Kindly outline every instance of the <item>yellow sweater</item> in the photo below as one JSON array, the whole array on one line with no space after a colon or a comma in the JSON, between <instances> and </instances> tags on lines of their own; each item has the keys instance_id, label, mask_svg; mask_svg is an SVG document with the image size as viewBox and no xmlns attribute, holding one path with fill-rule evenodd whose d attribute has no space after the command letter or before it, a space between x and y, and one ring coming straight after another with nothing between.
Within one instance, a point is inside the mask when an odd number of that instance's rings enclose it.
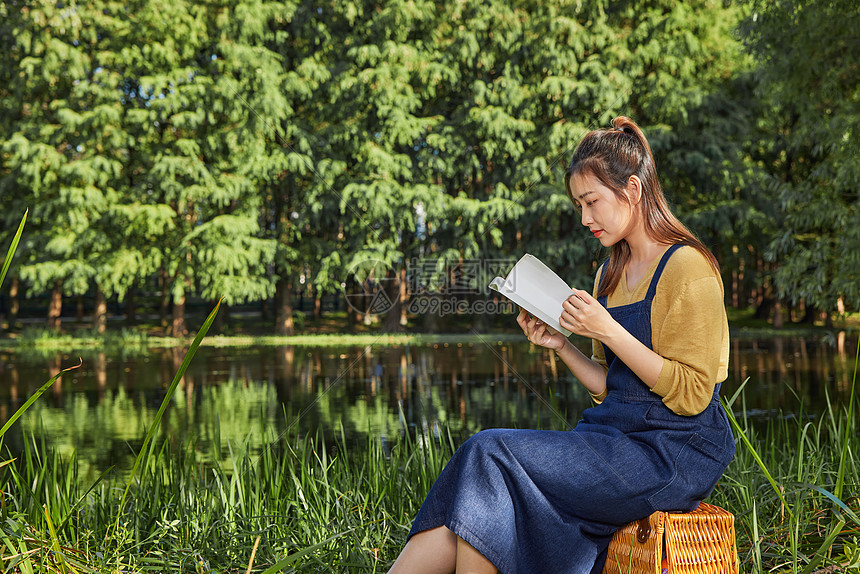
<instances>
[{"instance_id":1,"label":"yellow sweater","mask_svg":"<svg viewBox=\"0 0 860 574\"><path fill-rule=\"evenodd\" d=\"M679 415L693 415L702 412L711 399L716 384L726 379L729 354L729 337L722 281L704 257L692 247L683 246L670 257L659 280L651 311L652 349L665 359L657 382L652 391L661 396L664 404ZM609 295L606 306L613 307L633 303L644 299L662 254L654 260L649 270L632 291L628 290L625 270L614 292ZM593 340L593 360L607 368L603 346L599 341ZM594 285L595 298L601 270L598 270ZM604 394L593 398L598 402L602 401Z\"/></svg>"}]
</instances>

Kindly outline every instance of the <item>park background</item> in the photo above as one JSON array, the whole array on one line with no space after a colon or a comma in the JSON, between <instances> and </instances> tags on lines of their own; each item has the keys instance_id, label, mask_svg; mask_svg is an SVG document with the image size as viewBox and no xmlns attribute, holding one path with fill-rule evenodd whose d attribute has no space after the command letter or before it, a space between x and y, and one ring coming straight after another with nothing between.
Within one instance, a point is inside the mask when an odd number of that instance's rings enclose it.
<instances>
[{"instance_id":1,"label":"park background","mask_svg":"<svg viewBox=\"0 0 860 574\"><path fill-rule=\"evenodd\" d=\"M589 286L605 253L586 231L562 187L564 167L581 135L625 114L641 124L653 148L663 187L676 213L714 251L721 264L732 328L739 433L752 441L726 476L736 495L719 491L717 501L738 514L741 557L744 570L809 571L858 564L857 476L852 363L860 304L860 83L860 10L851 2L598 2L209 2L0 2L0 244L9 246L26 211L28 219L0 297L3 421L46 380L83 358L80 375L62 377L6 437L3 491L14 493L1 512L17 526L4 529L4 568L55 568L214 571L275 568L308 571L383 571L397 553L414 512L451 447L481 427L567 425L588 402L545 353L523 344L512 314L495 304L485 285L528 251L546 262L573 286ZM171 383L204 319L221 301L198 357L208 367ZM413 385L433 387L437 372L446 382L430 417ZM542 381L520 398L495 397L496 381L515 396L519 381ZM204 498L213 474L230 487L217 503ZM133 511L108 494L129 477ZM147 433L158 406L173 401L162 427ZM276 389L257 383L278 371ZM488 386L472 384L486 370Z\"/></svg>"}]
</instances>

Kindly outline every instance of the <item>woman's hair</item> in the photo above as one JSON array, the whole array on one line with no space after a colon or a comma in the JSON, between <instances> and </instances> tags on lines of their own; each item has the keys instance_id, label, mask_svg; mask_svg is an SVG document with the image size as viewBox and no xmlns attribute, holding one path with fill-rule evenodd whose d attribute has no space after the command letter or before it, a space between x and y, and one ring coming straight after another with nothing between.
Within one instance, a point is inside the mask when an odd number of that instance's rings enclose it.
<instances>
[{"instance_id":1,"label":"woman's hair","mask_svg":"<svg viewBox=\"0 0 860 574\"><path fill-rule=\"evenodd\" d=\"M619 199L630 204L632 200L625 191L631 176L635 175L642 181L639 207L647 235L662 244L678 244L690 246L701 252L719 276L719 265L713 254L672 213L665 199L658 179L654 160L649 144L639 127L630 118L619 116L612 121L612 127L589 132L578 145L565 173L565 186L568 196L576 203L570 184L571 178L578 175L591 175L614 192ZM604 277L600 283L598 297L612 293L620 280L622 272L631 255L630 248L625 239L612 245Z\"/></svg>"}]
</instances>

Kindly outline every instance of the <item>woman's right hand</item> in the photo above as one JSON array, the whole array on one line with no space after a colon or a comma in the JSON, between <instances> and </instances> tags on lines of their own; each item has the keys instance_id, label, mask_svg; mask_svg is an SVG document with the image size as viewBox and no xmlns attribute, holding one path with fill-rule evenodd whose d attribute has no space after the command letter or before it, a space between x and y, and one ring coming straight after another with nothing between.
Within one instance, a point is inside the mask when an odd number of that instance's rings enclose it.
<instances>
[{"instance_id":1,"label":"woman's right hand","mask_svg":"<svg viewBox=\"0 0 860 574\"><path fill-rule=\"evenodd\" d=\"M562 348L568 340L563 334L556 331L538 319L529 315L526 311L521 308L516 320L531 343L558 351Z\"/></svg>"}]
</instances>

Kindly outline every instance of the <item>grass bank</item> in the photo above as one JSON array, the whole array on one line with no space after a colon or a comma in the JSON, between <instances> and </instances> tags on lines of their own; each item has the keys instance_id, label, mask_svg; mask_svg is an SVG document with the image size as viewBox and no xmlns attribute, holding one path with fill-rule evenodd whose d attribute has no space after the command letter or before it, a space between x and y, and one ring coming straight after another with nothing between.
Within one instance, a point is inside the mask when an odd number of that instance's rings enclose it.
<instances>
[{"instance_id":1,"label":"grass bank","mask_svg":"<svg viewBox=\"0 0 860 574\"><path fill-rule=\"evenodd\" d=\"M211 335L202 341L201 346L210 347L281 346L312 346L316 347L337 346L383 346L499 342L516 342L525 340L521 332L500 332L474 333L467 330L460 333L409 333L395 334L382 332L346 334L306 334L287 336L237 334L233 335ZM192 339L149 335L144 331L125 329L98 334L86 329L61 333L39 328L29 328L16 336L0 339L0 349L11 351L18 349L52 351L67 351L71 349L138 350L144 351L148 348L171 348L188 346Z\"/></svg>"},{"instance_id":2,"label":"grass bank","mask_svg":"<svg viewBox=\"0 0 860 574\"><path fill-rule=\"evenodd\" d=\"M0 469L0 485L3 495L0 555L6 572L55 571L78 572L239 572L250 571L341 572L385 572L398 553L420 504L454 447L445 429L431 429L416 436L403 435L392 444L370 437L362 448L349 447L345 435L271 436L265 449L252 452L247 443L230 445L228 457L214 450L205 466L192 454L196 442L170 440L147 450L123 503L124 480L111 470L90 485L79 481L75 456L64 458L31 441L18 459ZM739 452L709 501L731 510L737 517L738 545L743 572L824 572L860 569L860 469L854 455L860 450L860 429L845 405L835 405L824 418L789 417L754 427L739 415Z\"/></svg>"},{"instance_id":3,"label":"grass bank","mask_svg":"<svg viewBox=\"0 0 860 574\"><path fill-rule=\"evenodd\" d=\"M340 333L313 333L288 336L279 336L264 334L226 334L208 336L200 345L207 347L292 346L333 347L354 346L387 346L499 342L524 342L525 338L520 331L499 329L477 333L467 328L463 330L441 333L386 333L382 332ZM82 329L59 332L41 328L29 328L18 334L0 338L0 350L13 351L25 349L29 352L50 352L89 349L143 353L150 348L172 348L188 346L192 338L177 338L150 334L145 330L126 328L99 334L89 329ZM856 334L854 323L836 324L832 330L823 326L789 325L781 329L775 329L763 321L739 319L730 323L732 339L747 339L777 337L835 337L835 331L848 330L850 335Z\"/></svg>"}]
</instances>

